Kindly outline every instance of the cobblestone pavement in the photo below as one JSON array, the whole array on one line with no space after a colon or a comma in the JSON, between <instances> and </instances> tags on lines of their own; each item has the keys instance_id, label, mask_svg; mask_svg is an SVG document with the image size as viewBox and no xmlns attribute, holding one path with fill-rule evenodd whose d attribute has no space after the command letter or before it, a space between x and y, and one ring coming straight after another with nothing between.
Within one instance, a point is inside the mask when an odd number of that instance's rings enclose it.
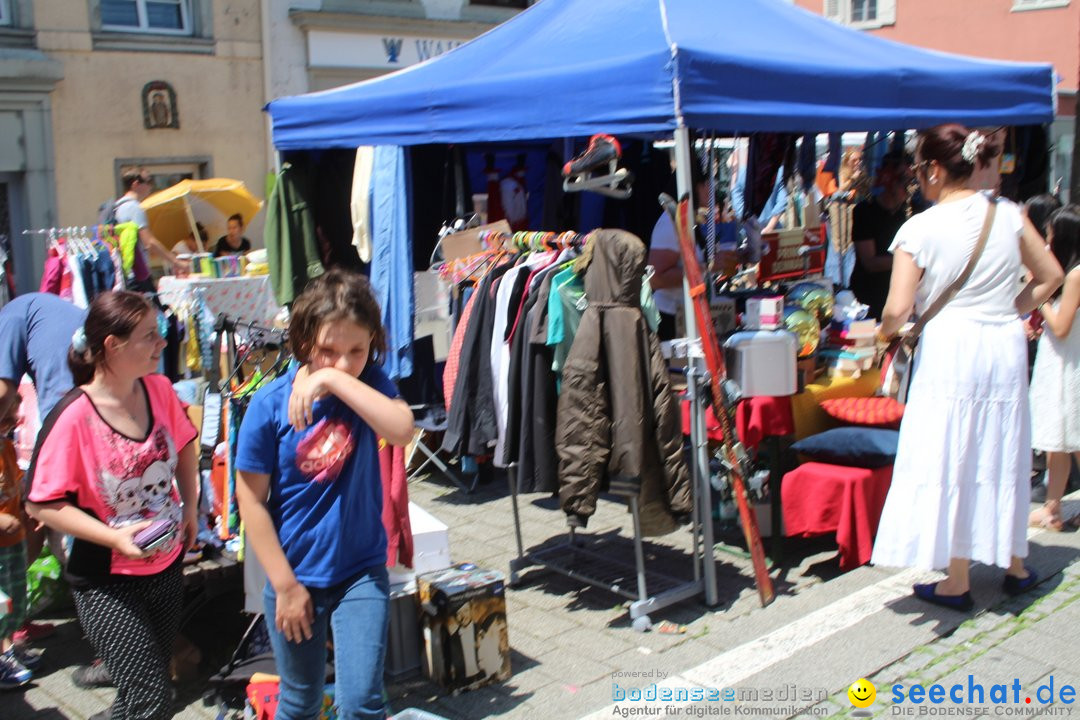
<instances>
[{"instance_id":1,"label":"cobblestone pavement","mask_svg":"<svg viewBox=\"0 0 1080 720\"><path fill-rule=\"evenodd\" d=\"M766 609L759 606L748 561L735 554L718 555L719 604L708 608L699 597L651 614L654 624L667 620L683 633L636 632L630 624L623 598L544 569L525 570L520 586L507 592L513 676L504 683L453 696L424 680L401 681L387 687L393 709L417 708L451 720L491 717L555 719L622 715L626 707L613 702L613 685L647 687L652 681L680 687L773 688L795 683L815 690L815 697L758 717L781 717L810 712L820 716L847 715L852 709L843 692L851 682L866 675L878 686L877 714L893 714L891 684L946 681L972 671L985 687L1017 677L1032 692L1053 673L1056 682L1078 683L1075 648L1080 637L1080 603L1074 602L1080 586L1080 536L1076 533L1040 533L1034 537L1031 558L1045 580L1033 593L1011 600L1000 593L1001 571L976 566L972 583L978 606L973 616L931 607L909 598L913 574L866 567L840 575L829 539L787 543L788 566L773 571L779 598ZM516 551L513 515L505 481L491 481L470 496L433 477L410 485L410 498L449 526L452 559L506 571ZM57 636L45 642L46 666L33 685L25 690L0 694L0 720L82 719L108 707L111 689L81 690L70 682L71 669L91 658L76 622L66 615ZM525 549L543 547L565 536L564 519L551 498L530 494L521 498L521 525ZM602 500L586 534L608 557L633 559L629 517L618 502ZM679 579L691 580L691 532L683 530L644 543L648 567ZM219 711L199 699L206 675L221 664L205 662L201 678L180 688L178 719L215 720ZM219 622L221 643L235 643L236 609L224 606L199 614L200 629L212 638ZM702 717L725 713L722 704L660 708L670 716ZM731 711L752 706L735 702Z\"/></svg>"}]
</instances>

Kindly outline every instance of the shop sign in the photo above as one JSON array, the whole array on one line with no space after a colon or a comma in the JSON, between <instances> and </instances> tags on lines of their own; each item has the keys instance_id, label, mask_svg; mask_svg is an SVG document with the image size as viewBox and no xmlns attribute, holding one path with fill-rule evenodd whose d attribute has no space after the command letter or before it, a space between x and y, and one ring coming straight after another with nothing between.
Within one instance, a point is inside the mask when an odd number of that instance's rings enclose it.
<instances>
[{"instance_id":1,"label":"shop sign","mask_svg":"<svg viewBox=\"0 0 1080 720\"><path fill-rule=\"evenodd\" d=\"M771 281L824 273L826 246L825 226L810 228L797 228L762 234L762 254L759 273L759 282Z\"/></svg>"},{"instance_id":2,"label":"shop sign","mask_svg":"<svg viewBox=\"0 0 1080 720\"><path fill-rule=\"evenodd\" d=\"M308 35L309 63L310 67L397 69L413 65L443 54L463 44L466 40L457 38L351 33L344 32L311 30Z\"/></svg>"}]
</instances>

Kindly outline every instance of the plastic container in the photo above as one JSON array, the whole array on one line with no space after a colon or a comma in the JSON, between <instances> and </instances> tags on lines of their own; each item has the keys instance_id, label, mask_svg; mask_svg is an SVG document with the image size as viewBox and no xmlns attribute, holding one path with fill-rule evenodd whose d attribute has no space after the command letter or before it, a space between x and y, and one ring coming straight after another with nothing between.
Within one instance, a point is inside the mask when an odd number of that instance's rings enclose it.
<instances>
[{"instance_id":1,"label":"plastic container","mask_svg":"<svg viewBox=\"0 0 1080 720\"><path fill-rule=\"evenodd\" d=\"M787 396L795 394L798 386L796 373L797 353L797 340L793 334L785 330L741 331L732 335L725 343L728 377L737 383L744 397L765 396Z\"/></svg>"},{"instance_id":2,"label":"plastic container","mask_svg":"<svg viewBox=\"0 0 1080 720\"><path fill-rule=\"evenodd\" d=\"M423 710L412 708L408 708L392 716L389 720L448 720L445 718Z\"/></svg>"}]
</instances>

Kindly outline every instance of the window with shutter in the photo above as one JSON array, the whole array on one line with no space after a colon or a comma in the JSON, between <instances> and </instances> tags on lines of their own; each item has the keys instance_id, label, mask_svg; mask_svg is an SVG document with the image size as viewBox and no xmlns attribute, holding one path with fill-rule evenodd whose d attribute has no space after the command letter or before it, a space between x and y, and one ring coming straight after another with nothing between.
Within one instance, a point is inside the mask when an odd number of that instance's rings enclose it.
<instances>
[{"instance_id":1,"label":"window with shutter","mask_svg":"<svg viewBox=\"0 0 1080 720\"><path fill-rule=\"evenodd\" d=\"M844 22L841 11L841 0L825 0L824 9L824 16L829 19L840 22Z\"/></svg>"}]
</instances>

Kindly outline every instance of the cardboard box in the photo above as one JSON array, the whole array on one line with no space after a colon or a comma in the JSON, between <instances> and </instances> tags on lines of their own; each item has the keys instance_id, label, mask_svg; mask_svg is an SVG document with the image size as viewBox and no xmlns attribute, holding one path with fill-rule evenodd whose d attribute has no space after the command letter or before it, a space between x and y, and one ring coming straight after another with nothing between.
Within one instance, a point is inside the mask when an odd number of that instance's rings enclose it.
<instances>
[{"instance_id":1,"label":"cardboard box","mask_svg":"<svg viewBox=\"0 0 1080 720\"><path fill-rule=\"evenodd\" d=\"M413 581L418 575L451 567L451 560L448 527L432 515L414 503L409 502L409 515L414 547L412 568L397 566L390 568L389 574L391 584L400 584Z\"/></svg>"},{"instance_id":2,"label":"cardboard box","mask_svg":"<svg viewBox=\"0 0 1080 720\"><path fill-rule=\"evenodd\" d=\"M450 690L472 689L492 682L507 679L511 673L505 597L505 576L501 572L481 569L467 562L447 569L419 576L418 585L423 621L425 673L431 679Z\"/></svg>"},{"instance_id":3,"label":"cardboard box","mask_svg":"<svg viewBox=\"0 0 1080 720\"><path fill-rule=\"evenodd\" d=\"M406 584L391 584L388 639L384 667L384 675L394 682L418 676L422 670L421 613L415 583L410 582Z\"/></svg>"},{"instance_id":4,"label":"cardboard box","mask_svg":"<svg viewBox=\"0 0 1080 720\"><path fill-rule=\"evenodd\" d=\"M746 300L746 307L743 319L743 324L746 329L757 330L773 330L783 328L783 318L784 300L782 296L750 298Z\"/></svg>"}]
</instances>

